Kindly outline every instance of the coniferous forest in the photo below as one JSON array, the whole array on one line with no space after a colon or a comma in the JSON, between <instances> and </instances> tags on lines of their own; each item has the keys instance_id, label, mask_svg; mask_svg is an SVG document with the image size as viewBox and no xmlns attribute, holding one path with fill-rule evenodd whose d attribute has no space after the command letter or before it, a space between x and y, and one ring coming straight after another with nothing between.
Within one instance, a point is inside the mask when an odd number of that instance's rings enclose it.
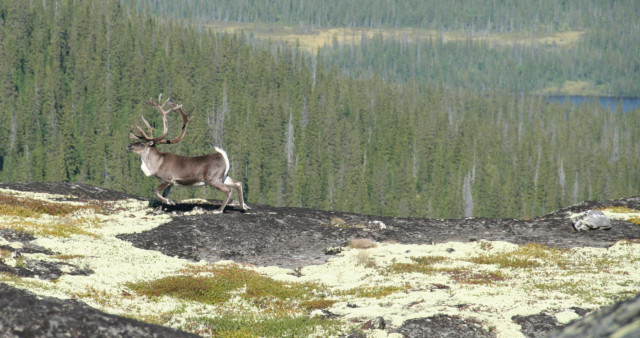
<instances>
[{"instance_id":1,"label":"coniferous forest","mask_svg":"<svg viewBox=\"0 0 640 338\"><path fill-rule=\"evenodd\" d=\"M245 1L182 1L56 0L24 1L0 0L0 181L78 181L149 197L158 181L141 173L139 157L126 151L130 127L141 114L161 130L160 116L144 102L161 94L194 109L186 136L177 145L164 145L159 149L191 156L211 152L215 145L226 149L231 161L230 175L245 184L247 202L341 210L372 214L444 218L468 216L530 218L584 200L638 195L640 191L640 111L610 111L597 104L552 104L534 91L568 80L589 82L609 95L640 95L640 7L633 1L580 1L539 7L537 13L523 4L511 8L485 5L496 1L419 2L428 7L402 6L393 1L270 1L268 6ZM190 21L221 20L307 23L311 25L412 26L445 30L516 30L532 34L542 31L583 30L579 43L569 46L486 46L470 40L404 43L377 37L353 47L327 46L313 56L299 48L237 34L214 33ZM180 188L172 190L175 198L197 197L220 198L213 190ZM330 10L332 4L351 4L370 9L362 15L352 7ZM170 136L177 135L180 123L178 116L170 117ZM329 8L314 8L315 3L323 3ZM438 13L431 17L415 13Z\"/></svg>"}]
</instances>

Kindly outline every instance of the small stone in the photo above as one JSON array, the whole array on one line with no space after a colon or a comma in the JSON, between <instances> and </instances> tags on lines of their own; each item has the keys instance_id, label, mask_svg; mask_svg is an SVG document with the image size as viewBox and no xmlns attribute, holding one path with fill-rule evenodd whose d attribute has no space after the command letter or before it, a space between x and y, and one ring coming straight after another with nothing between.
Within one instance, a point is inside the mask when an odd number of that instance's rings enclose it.
<instances>
[{"instance_id":1,"label":"small stone","mask_svg":"<svg viewBox=\"0 0 640 338\"><path fill-rule=\"evenodd\" d=\"M598 229L607 230L611 229L611 222L602 211L598 210L588 210L584 212L570 217L576 231L585 231Z\"/></svg>"},{"instance_id":2,"label":"small stone","mask_svg":"<svg viewBox=\"0 0 640 338\"><path fill-rule=\"evenodd\" d=\"M581 317L575 312L571 310L567 310L567 311L560 312L555 314L555 317L557 321L561 324L567 324L572 321Z\"/></svg>"},{"instance_id":3,"label":"small stone","mask_svg":"<svg viewBox=\"0 0 640 338\"><path fill-rule=\"evenodd\" d=\"M372 329L382 330L386 328L386 324L383 318L381 317L375 317L377 318L368 321L362 324L361 329L364 330L374 330Z\"/></svg>"},{"instance_id":4,"label":"small stone","mask_svg":"<svg viewBox=\"0 0 640 338\"><path fill-rule=\"evenodd\" d=\"M328 247L324 249L324 254L327 255L336 255L340 253L341 253L342 249L341 247Z\"/></svg>"}]
</instances>

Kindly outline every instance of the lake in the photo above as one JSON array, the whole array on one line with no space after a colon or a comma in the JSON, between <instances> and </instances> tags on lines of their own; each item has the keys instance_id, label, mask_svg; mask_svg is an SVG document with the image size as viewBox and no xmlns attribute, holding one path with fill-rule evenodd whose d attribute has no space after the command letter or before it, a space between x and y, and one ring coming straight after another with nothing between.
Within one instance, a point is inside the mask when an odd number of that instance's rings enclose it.
<instances>
[{"instance_id":1,"label":"lake","mask_svg":"<svg viewBox=\"0 0 640 338\"><path fill-rule=\"evenodd\" d=\"M587 96L557 96L547 96L549 103L563 103L567 101L572 104L576 104L576 105L593 102L593 100L598 100L602 107L609 110L614 111L621 106L623 112L628 112L636 109L640 109L640 97L609 97L603 96L599 97Z\"/></svg>"}]
</instances>

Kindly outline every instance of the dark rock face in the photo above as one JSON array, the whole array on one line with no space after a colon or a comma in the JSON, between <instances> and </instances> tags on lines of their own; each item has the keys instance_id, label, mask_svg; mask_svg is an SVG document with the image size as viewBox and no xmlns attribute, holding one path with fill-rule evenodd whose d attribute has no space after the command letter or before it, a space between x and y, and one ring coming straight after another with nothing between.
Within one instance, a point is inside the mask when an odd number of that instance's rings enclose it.
<instances>
[{"instance_id":1,"label":"dark rock face","mask_svg":"<svg viewBox=\"0 0 640 338\"><path fill-rule=\"evenodd\" d=\"M514 322L522 327L521 332L527 337L534 338L541 337L545 337L554 332L562 328L564 325L558 322L555 316L542 313L528 316L515 316L510 319ZM575 307L577 308L571 308L575 313L583 317L591 310Z\"/></svg>"},{"instance_id":2,"label":"dark rock face","mask_svg":"<svg viewBox=\"0 0 640 338\"><path fill-rule=\"evenodd\" d=\"M472 338L495 337L495 334L485 331L480 323L472 320L464 319L455 316L440 315L431 317L406 320L401 327L396 331L407 337L426 337L439 338L441 337Z\"/></svg>"},{"instance_id":3,"label":"dark rock face","mask_svg":"<svg viewBox=\"0 0 640 338\"><path fill-rule=\"evenodd\" d=\"M454 241L499 240L519 244L535 242L549 246L562 248L581 247L607 247L622 239L640 239L639 226L623 221L612 220L612 229L604 231L576 232L566 214L567 210L575 212L592 208L594 203L584 203L532 220L468 218L447 220L400 218L369 216L347 213L287 207L278 208L253 204L250 212L244 213L231 207L226 209L223 215L204 214L191 216L179 216L197 207L209 211L215 210L218 205L202 205L186 204L164 207L164 211L177 213L172 221L146 232L117 236L140 248L160 251L167 255L194 260L215 261L225 259L258 265L275 265L290 268L323 263L329 259L333 248L347 246L352 239L369 238L378 242L390 241L409 244L427 244ZM640 202L636 199L615 201L611 203L640 209ZM345 222L339 226L331 225L333 218L339 218ZM384 223L384 228L368 226L376 221Z\"/></svg>"},{"instance_id":4,"label":"dark rock face","mask_svg":"<svg viewBox=\"0 0 640 338\"><path fill-rule=\"evenodd\" d=\"M546 336L549 332L553 332L562 326L556 319L555 317L550 315L541 313L541 314L532 315L528 316L516 316L512 317L512 321L518 324L522 327L521 332L527 337L533 338L542 337Z\"/></svg>"},{"instance_id":5,"label":"dark rock face","mask_svg":"<svg viewBox=\"0 0 640 338\"><path fill-rule=\"evenodd\" d=\"M510 319L514 322L522 327L521 332L527 337L534 338L541 337L545 337L551 333L555 332L563 327L564 325L558 322L555 316L547 314L542 313L528 316L515 316ZM580 316L584 316L591 310L576 307L571 309Z\"/></svg>"},{"instance_id":6,"label":"dark rock face","mask_svg":"<svg viewBox=\"0 0 640 338\"><path fill-rule=\"evenodd\" d=\"M81 302L73 300L62 300L55 298L37 296L29 292L11 287L0 282L0 337L60 337L64 336L75 337L197 337L191 334L118 316L108 314L94 309Z\"/></svg>"},{"instance_id":7,"label":"dark rock face","mask_svg":"<svg viewBox=\"0 0 640 338\"><path fill-rule=\"evenodd\" d=\"M566 338L589 337L610 337L633 338L640 337L640 295L628 299L617 303L607 308L596 311L579 320L574 321L563 328L559 332L555 332L549 337Z\"/></svg>"}]
</instances>

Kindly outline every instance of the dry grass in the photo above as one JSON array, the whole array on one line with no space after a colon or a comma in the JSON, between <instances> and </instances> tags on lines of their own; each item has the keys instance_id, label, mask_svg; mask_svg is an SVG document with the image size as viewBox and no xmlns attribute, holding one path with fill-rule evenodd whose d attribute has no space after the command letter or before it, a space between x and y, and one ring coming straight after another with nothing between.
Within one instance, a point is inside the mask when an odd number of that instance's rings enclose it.
<instances>
[{"instance_id":1,"label":"dry grass","mask_svg":"<svg viewBox=\"0 0 640 338\"><path fill-rule=\"evenodd\" d=\"M0 228L9 228L18 231L28 233L35 236L69 237L73 235L83 235L95 237L97 236L84 228L98 223L98 220L90 218L80 218L62 217L64 218L43 221L24 219L5 221L0 224Z\"/></svg>"},{"instance_id":2,"label":"dry grass","mask_svg":"<svg viewBox=\"0 0 640 338\"><path fill-rule=\"evenodd\" d=\"M411 289L411 287L408 283L403 285L371 286L366 286L340 291L336 291L335 294L341 296L353 296L357 298L373 298L380 299L394 293L404 291Z\"/></svg>"},{"instance_id":3,"label":"dry grass","mask_svg":"<svg viewBox=\"0 0 640 338\"><path fill-rule=\"evenodd\" d=\"M539 94L546 95L574 95L595 96L599 96L606 91L605 85L598 86L588 81L566 81L561 84L557 86L548 87L539 91Z\"/></svg>"},{"instance_id":4,"label":"dry grass","mask_svg":"<svg viewBox=\"0 0 640 338\"><path fill-rule=\"evenodd\" d=\"M388 274L415 273L431 274L435 273L439 270L432 265L443 262L447 260L447 258L442 256L424 256L422 257L411 257L412 263L394 263L389 266L383 270L383 274L390 275Z\"/></svg>"},{"instance_id":5,"label":"dry grass","mask_svg":"<svg viewBox=\"0 0 640 338\"><path fill-rule=\"evenodd\" d=\"M373 248L377 246L376 242L371 239L367 238L361 238L359 239L352 239L349 243L349 247L357 249L366 249Z\"/></svg>"},{"instance_id":6,"label":"dry grass","mask_svg":"<svg viewBox=\"0 0 640 338\"><path fill-rule=\"evenodd\" d=\"M626 207L622 206L614 206L610 207L606 207L598 209L604 212L619 213L623 213L621 214L628 213L640 213L640 211Z\"/></svg>"},{"instance_id":7,"label":"dry grass","mask_svg":"<svg viewBox=\"0 0 640 338\"><path fill-rule=\"evenodd\" d=\"M375 260L368 251L361 251L357 253L356 258L356 264L359 265L369 268L376 268L377 264Z\"/></svg>"},{"instance_id":8,"label":"dry grass","mask_svg":"<svg viewBox=\"0 0 640 338\"><path fill-rule=\"evenodd\" d=\"M28 233L37 236L69 237L75 234L95 236L84 228L90 227L100 227L100 220L96 217L81 217L75 212L86 210L95 213L102 212L101 207L95 204L78 205L74 204L53 202L38 199L14 196L12 195L0 195L0 217L4 216L6 217L0 224L0 228L9 228L14 230Z\"/></svg>"},{"instance_id":9,"label":"dry grass","mask_svg":"<svg viewBox=\"0 0 640 338\"><path fill-rule=\"evenodd\" d=\"M490 44L501 45L528 44L552 44L558 46L568 46L576 43L584 32L578 31L571 31L548 34L533 35L516 33L494 33L478 32L474 34L459 31L441 32L429 29L407 28L396 29L386 28L382 29L376 28L317 28L311 29L269 24L246 23L212 22L203 26L212 30L222 32L251 34L263 40L280 41L293 46L297 45L308 52L316 53L319 48L332 45L336 43L340 45L360 44L363 38L370 38L379 35L386 39L395 39L400 41L413 42L421 40L441 39L445 42L465 41L469 39L476 41L483 41Z\"/></svg>"},{"instance_id":10,"label":"dry grass","mask_svg":"<svg viewBox=\"0 0 640 338\"><path fill-rule=\"evenodd\" d=\"M66 216L82 209L90 209L95 210L96 208L92 206L80 206L61 203L49 202L36 199L18 197L10 195L0 195L0 216L34 217L35 218L40 217L41 214L46 214L54 216Z\"/></svg>"},{"instance_id":11,"label":"dry grass","mask_svg":"<svg viewBox=\"0 0 640 338\"><path fill-rule=\"evenodd\" d=\"M606 212L617 214L622 214L625 220L637 225L640 225L640 211L626 207L622 206L616 207L610 207L600 208L601 211ZM628 215L632 213L634 215Z\"/></svg>"}]
</instances>

